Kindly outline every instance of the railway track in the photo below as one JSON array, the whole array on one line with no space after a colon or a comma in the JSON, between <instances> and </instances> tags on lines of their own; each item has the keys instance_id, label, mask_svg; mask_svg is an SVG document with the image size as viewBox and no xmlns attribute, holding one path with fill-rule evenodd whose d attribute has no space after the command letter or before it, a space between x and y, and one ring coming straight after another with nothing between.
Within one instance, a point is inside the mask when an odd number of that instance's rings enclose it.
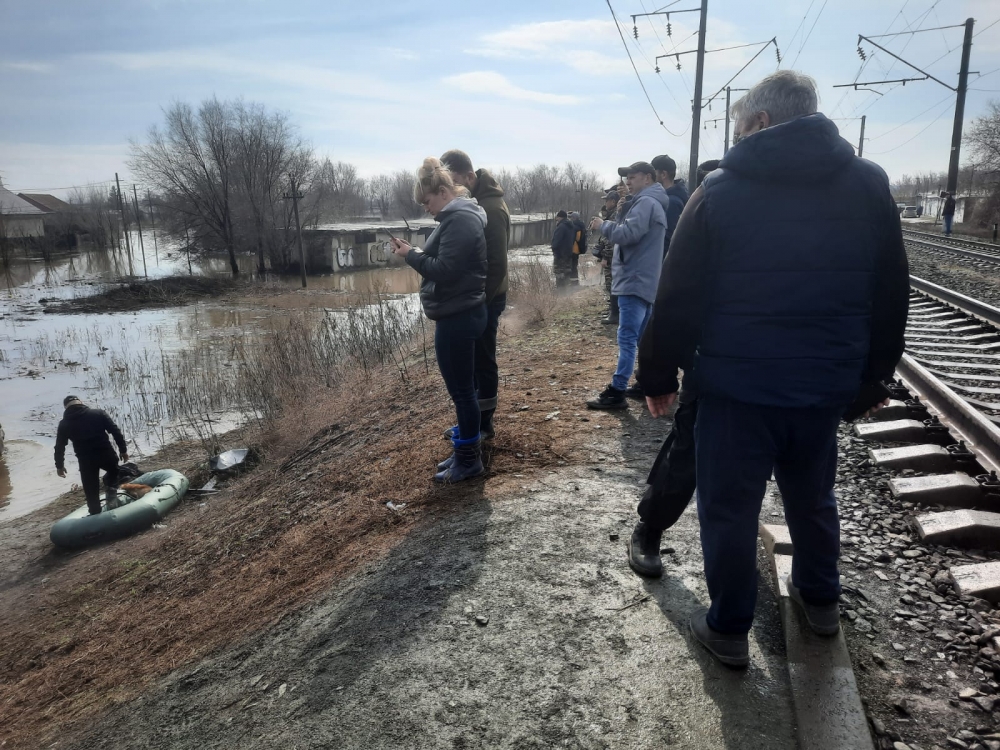
<instances>
[{"instance_id":1,"label":"railway track","mask_svg":"<svg viewBox=\"0 0 1000 750\"><path fill-rule=\"evenodd\" d=\"M903 229L904 243L919 248L939 257L952 259L957 258L982 268L988 267L993 268L1000 264L1000 245L962 239L935 234Z\"/></svg>"},{"instance_id":2,"label":"railway track","mask_svg":"<svg viewBox=\"0 0 1000 750\"><path fill-rule=\"evenodd\" d=\"M855 434L869 442L883 444L868 451L872 464L900 472L889 483L893 497L928 509L910 519L915 532L926 545L1000 552L1000 383L1000 309L919 278L912 277L906 351L898 367L892 402L869 422L855 425ZM956 593L1000 602L1000 560L983 559L980 563L950 567L949 574ZM993 646L1000 652L1000 638Z\"/></svg>"}]
</instances>

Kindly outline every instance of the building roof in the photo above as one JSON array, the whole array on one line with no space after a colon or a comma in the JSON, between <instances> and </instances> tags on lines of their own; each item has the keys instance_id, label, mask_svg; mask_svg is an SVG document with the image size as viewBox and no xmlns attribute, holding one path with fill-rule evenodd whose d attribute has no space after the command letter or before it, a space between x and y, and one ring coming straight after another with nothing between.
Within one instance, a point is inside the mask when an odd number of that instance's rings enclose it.
<instances>
[{"instance_id":1,"label":"building roof","mask_svg":"<svg viewBox=\"0 0 1000 750\"><path fill-rule=\"evenodd\" d=\"M6 215L33 215L40 216L45 212L6 189L0 186L0 212Z\"/></svg>"},{"instance_id":2,"label":"building roof","mask_svg":"<svg viewBox=\"0 0 1000 750\"><path fill-rule=\"evenodd\" d=\"M69 204L49 194L36 194L18 193L17 196L46 213L70 212L72 208Z\"/></svg>"}]
</instances>

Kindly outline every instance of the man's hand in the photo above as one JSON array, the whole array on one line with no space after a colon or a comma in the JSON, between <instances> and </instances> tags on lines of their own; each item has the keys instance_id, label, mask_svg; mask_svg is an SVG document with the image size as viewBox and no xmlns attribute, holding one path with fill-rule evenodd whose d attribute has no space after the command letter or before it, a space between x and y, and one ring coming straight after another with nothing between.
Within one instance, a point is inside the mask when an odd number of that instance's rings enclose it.
<instances>
[{"instance_id":1,"label":"man's hand","mask_svg":"<svg viewBox=\"0 0 1000 750\"><path fill-rule=\"evenodd\" d=\"M653 397L646 395L646 400L647 406L652 416L656 418L667 415L671 406L673 405L677 397L677 391L666 395Z\"/></svg>"},{"instance_id":2,"label":"man's hand","mask_svg":"<svg viewBox=\"0 0 1000 750\"><path fill-rule=\"evenodd\" d=\"M889 405L891 399L887 399L875 405L862 415L862 418L870 417L875 413L884 407Z\"/></svg>"},{"instance_id":3,"label":"man's hand","mask_svg":"<svg viewBox=\"0 0 1000 750\"><path fill-rule=\"evenodd\" d=\"M592 219L592 220L589 226L590 231L595 231L599 230L604 221L596 217Z\"/></svg>"},{"instance_id":4,"label":"man's hand","mask_svg":"<svg viewBox=\"0 0 1000 750\"><path fill-rule=\"evenodd\" d=\"M600 264L603 267L608 267L609 263L610 262L606 259L601 259Z\"/></svg>"},{"instance_id":5,"label":"man's hand","mask_svg":"<svg viewBox=\"0 0 1000 750\"><path fill-rule=\"evenodd\" d=\"M128 462L129 458L129 456L127 452L123 451L118 455L120 455L120 459L122 463Z\"/></svg>"},{"instance_id":6,"label":"man's hand","mask_svg":"<svg viewBox=\"0 0 1000 750\"><path fill-rule=\"evenodd\" d=\"M67 476L67 472L65 468L59 468L61 469L57 469L57 475L62 478L64 478Z\"/></svg>"}]
</instances>

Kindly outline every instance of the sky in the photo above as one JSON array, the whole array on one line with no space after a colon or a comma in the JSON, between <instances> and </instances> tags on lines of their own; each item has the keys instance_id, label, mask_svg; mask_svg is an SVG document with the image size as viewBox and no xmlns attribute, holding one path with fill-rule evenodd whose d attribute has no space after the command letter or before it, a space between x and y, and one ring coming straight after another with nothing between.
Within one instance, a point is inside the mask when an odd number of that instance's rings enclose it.
<instances>
[{"instance_id":1,"label":"sky","mask_svg":"<svg viewBox=\"0 0 1000 750\"><path fill-rule=\"evenodd\" d=\"M677 13L652 17L630 18L668 5L675 11L698 7L697 0L530 0L496 2L383 0L377 2L236 0L48 0L34 3L0 0L0 179L10 190L65 193L72 187L131 180L127 163L131 141L141 140L171 102L242 98L285 112L319 156L354 163L364 175L419 166L423 158L456 147L468 151L476 166L495 168L578 162L611 184L617 167L665 153L686 164L690 150L695 54L655 60L658 55L695 49L698 12ZM857 50L858 34L869 36L960 24L976 18L968 99L966 125L1000 97L1000 22L1000 3L991 0L773 0L709 0L706 48L749 47L707 54L703 97L711 97L774 37L782 55L781 67L807 72L818 81L822 111L836 120L844 137L857 144L862 113L867 117L864 156L882 165L890 176L948 169L955 94L932 80L873 86L866 92L833 85L922 76L866 42L864 69ZM963 28L949 28L874 40L952 86L957 83ZM703 109L700 161L723 155L724 95ZM744 89L777 68L774 45L765 48L730 84Z\"/></svg>"}]
</instances>

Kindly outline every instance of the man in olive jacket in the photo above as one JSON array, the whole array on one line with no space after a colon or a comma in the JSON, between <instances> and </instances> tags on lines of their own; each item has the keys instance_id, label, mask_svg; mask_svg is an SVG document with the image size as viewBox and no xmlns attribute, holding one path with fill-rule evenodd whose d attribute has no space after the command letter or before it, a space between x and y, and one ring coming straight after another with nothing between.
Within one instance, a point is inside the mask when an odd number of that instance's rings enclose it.
<instances>
[{"instance_id":1,"label":"man in olive jacket","mask_svg":"<svg viewBox=\"0 0 1000 750\"><path fill-rule=\"evenodd\" d=\"M64 478L66 474L64 460L67 443L71 442L78 460L81 479L89 511L93 515L101 513L100 490L100 471L104 469L107 491L108 511L116 507L117 488L119 467L118 458L124 461L128 460L127 446L122 432L108 414L100 409L88 407L77 397L71 395L64 399L64 415L58 426L54 457L58 475ZM118 456L112 447L108 434L113 437L118 449Z\"/></svg>"},{"instance_id":2,"label":"man in olive jacket","mask_svg":"<svg viewBox=\"0 0 1000 750\"><path fill-rule=\"evenodd\" d=\"M441 161L449 170L455 183L466 187L472 196L486 212L487 222L485 229L487 256L486 300L487 306L487 326L475 349L475 379L481 415L481 434L484 440L494 437L493 417L497 406L499 376L496 358L497 335L499 319L505 308L508 285L508 251L511 229L510 213L503 198L504 190L486 169L475 170L469 156L461 150L451 150L442 155Z\"/></svg>"}]
</instances>

